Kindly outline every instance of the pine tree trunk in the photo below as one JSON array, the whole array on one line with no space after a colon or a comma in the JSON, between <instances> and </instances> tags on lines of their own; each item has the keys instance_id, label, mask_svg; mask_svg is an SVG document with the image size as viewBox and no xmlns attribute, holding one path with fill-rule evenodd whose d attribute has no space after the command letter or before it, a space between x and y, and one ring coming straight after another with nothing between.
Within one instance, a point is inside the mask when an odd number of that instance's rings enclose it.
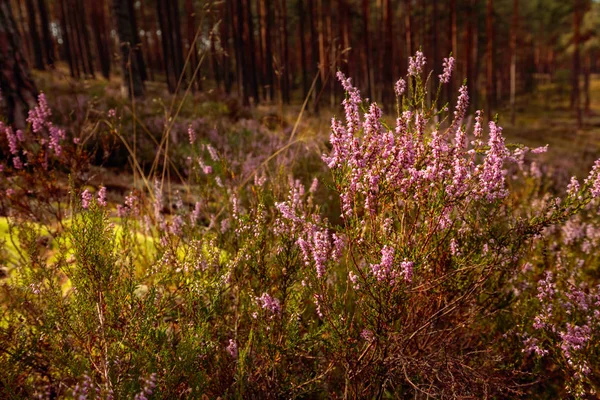
<instances>
[{"instance_id":1,"label":"pine tree trunk","mask_svg":"<svg viewBox=\"0 0 600 400\"><path fill-rule=\"evenodd\" d=\"M72 49L71 39L70 35L69 22L67 17L66 8L65 4L66 0L59 0L61 9L61 27L63 42L65 56L69 65L71 77L75 78L79 78L79 71L75 64L74 55Z\"/></svg>"},{"instance_id":2,"label":"pine tree trunk","mask_svg":"<svg viewBox=\"0 0 600 400\"><path fill-rule=\"evenodd\" d=\"M108 36L106 28L106 21L104 9L104 0L97 0L91 3L91 17L94 22L92 25L98 55L98 59L101 71L103 76L108 79L110 75L110 54L108 46Z\"/></svg>"},{"instance_id":3,"label":"pine tree trunk","mask_svg":"<svg viewBox=\"0 0 600 400\"><path fill-rule=\"evenodd\" d=\"M493 112L495 95L494 91L495 87L494 74L494 44L493 37L494 33L493 26L493 0L487 0L486 26L487 44L487 52L486 56L487 60L486 65L487 73L486 84L487 108L487 115L489 116L490 120L493 119Z\"/></svg>"},{"instance_id":4,"label":"pine tree trunk","mask_svg":"<svg viewBox=\"0 0 600 400\"><path fill-rule=\"evenodd\" d=\"M305 13L303 5L304 0L298 0L298 11L299 21L298 40L300 43L300 68L302 75L303 98L308 97L309 87L307 69L307 59L305 39Z\"/></svg>"},{"instance_id":5,"label":"pine tree trunk","mask_svg":"<svg viewBox=\"0 0 600 400\"><path fill-rule=\"evenodd\" d=\"M185 5L185 9L187 16L186 26L187 34L187 39L190 55L189 59L190 65L190 69L192 72L191 77L198 64L198 58L197 45L195 42L196 31L195 22L195 13L192 0L186 0ZM201 79L198 79L194 82L190 82L191 87L200 90L202 89L201 83ZM199 72L198 77L201 78L201 74Z\"/></svg>"},{"instance_id":6,"label":"pine tree trunk","mask_svg":"<svg viewBox=\"0 0 600 400\"><path fill-rule=\"evenodd\" d=\"M144 86L137 57L131 52L132 48L135 44L135 36L137 32L134 33L131 21L130 9L127 0L113 0L113 12L116 23L121 51L121 63L123 74L123 83L127 88L130 97L142 97L144 94Z\"/></svg>"},{"instance_id":7,"label":"pine tree trunk","mask_svg":"<svg viewBox=\"0 0 600 400\"><path fill-rule=\"evenodd\" d=\"M36 12L35 5L33 0L26 0L26 4L28 13L29 31L33 47L34 55L34 68L41 70L45 69L41 44L40 37L37 30Z\"/></svg>"},{"instance_id":8,"label":"pine tree trunk","mask_svg":"<svg viewBox=\"0 0 600 400\"><path fill-rule=\"evenodd\" d=\"M372 100L374 96L374 90L372 81L371 60L371 48L369 26L370 13L369 0L362 0L363 18L363 33L365 57L365 76L366 80L367 92Z\"/></svg>"},{"instance_id":9,"label":"pine tree trunk","mask_svg":"<svg viewBox=\"0 0 600 400\"><path fill-rule=\"evenodd\" d=\"M44 51L47 65L53 65L55 57L54 45L51 34L48 13L48 8L45 0L38 0L38 9L40 14L41 30L43 39L44 47Z\"/></svg>"},{"instance_id":10,"label":"pine tree trunk","mask_svg":"<svg viewBox=\"0 0 600 400\"><path fill-rule=\"evenodd\" d=\"M518 0L513 0L513 10L511 30L511 55L510 78L510 94L511 116L511 124L514 125L516 117L516 76L517 70L516 66L517 62L517 48L518 26Z\"/></svg>"},{"instance_id":11,"label":"pine tree trunk","mask_svg":"<svg viewBox=\"0 0 600 400\"><path fill-rule=\"evenodd\" d=\"M577 120L577 122L579 129L582 125L582 116L580 102L580 91L579 87L580 67L580 46L581 10L581 0L575 0L573 13L574 15L574 32L573 41L574 49L573 56L572 79L571 106L575 109Z\"/></svg>"},{"instance_id":12,"label":"pine tree trunk","mask_svg":"<svg viewBox=\"0 0 600 400\"><path fill-rule=\"evenodd\" d=\"M137 61L137 65L139 72L142 81L147 81L148 77L145 62L143 56L142 50L141 41L139 37L139 31L137 27L137 20L136 18L133 0L129 0L127 5L129 9L129 15L131 28L133 35L132 50Z\"/></svg>"},{"instance_id":13,"label":"pine tree trunk","mask_svg":"<svg viewBox=\"0 0 600 400\"><path fill-rule=\"evenodd\" d=\"M28 109L36 105L37 88L30 76L28 65L22 52L21 40L13 14L9 0L0 0L0 90L6 106L4 113L7 122L20 129L26 128L26 118Z\"/></svg>"}]
</instances>

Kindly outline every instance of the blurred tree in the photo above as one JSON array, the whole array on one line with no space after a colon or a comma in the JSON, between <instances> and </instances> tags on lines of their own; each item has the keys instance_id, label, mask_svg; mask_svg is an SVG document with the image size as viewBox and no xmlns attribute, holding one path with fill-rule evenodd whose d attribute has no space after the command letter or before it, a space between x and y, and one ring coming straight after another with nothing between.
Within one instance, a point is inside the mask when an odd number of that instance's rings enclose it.
<instances>
[{"instance_id":1,"label":"blurred tree","mask_svg":"<svg viewBox=\"0 0 600 400\"><path fill-rule=\"evenodd\" d=\"M109 78L111 66L108 33L106 25L105 8L105 4L104 0L96 0L91 3L91 20L93 21L92 26L94 36L96 44L98 59L102 75L107 79Z\"/></svg>"},{"instance_id":2,"label":"blurred tree","mask_svg":"<svg viewBox=\"0 0 600 400\"><path fill-rule=\"evenodd\" d=\"M134 36L137 36L137 32L134 32L134 28L131 24L132 17L130 13L131 9L129 4L129 0L113 0L113 10L121 51L121 62L123 77L123 85L126 86L130 97L142 97L145 91L139 61L135 54L132 54L132 50L135 45L136 41Z\"/></svg>"},{"instance_id":3,"label":"blurred tree","mask_svg":"<svg viewBox=\"0 0 600 400\"><path fill-rule=\"evenodd\" d=\"M24 128L26 125L26 119L28 108L35 106L37 93L37 89L30 75L27 63L22 52L21 39L14 18L9 0L0 0L0 94L5 106L5 110L4 114L8 123L13 125L18 128Z\"/></svg>"},{"instance_id":4,"label":"blurred tree","mask_svg":"<svg viewBox=\"0 0 600 400\"><path fill-rule=\"evenodd\" d=\"M44 63L40 37L37 28L38 26L36 18L36 10L35 5L33 0L26 0L26 4L27 8L29 25L29 33L31 37L31 42L33 47L34 63L34 68L41 70L45 70L45 63Z\"/></svg>"},{"instance_id":5,"label":"blurred tree","mask_svg":"<svg viewBox=\"0 0 600 400\"><path fill-rule=\"evenodd\" d=\"M54 45L51 34L50 29L49 17L48 8L45 0L38 0L38 9L40 17L41 28L41 32L43 39L44 50L44 54L46 59L46 64L52 66L54 63L55 56Z\"/></svg>"}]
</instances>

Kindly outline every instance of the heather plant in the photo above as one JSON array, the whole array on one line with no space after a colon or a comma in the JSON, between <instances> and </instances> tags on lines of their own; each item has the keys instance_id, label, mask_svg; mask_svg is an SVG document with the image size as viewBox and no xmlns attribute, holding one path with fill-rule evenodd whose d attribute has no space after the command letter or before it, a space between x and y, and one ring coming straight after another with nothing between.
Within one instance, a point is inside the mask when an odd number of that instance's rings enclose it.
<instances>
[{"instance_id":1,"label":"heather plant","mask_svg":"<svg viewBox=\"0 0 600 400\"><path fill-rule=\"evenodd\" d=\"M155 165L140 181L117 205L107 201L111 189L84 187L72 179L62 194L63 228L54 232L53 247L39 245L47 227L25 213L9 217L10 231L0 257L9 277L0 281L0 393L7 398L188 398L375 397L479 397L532 395L538 392L577 397L592 396L597 389L599 302L596 246L600 243L597 215L600 180L600 163L581 184L574 178L564 197L549 196L534 155L545 150L506 144L499 125L478 110L471 130L465 124L469 98L465 85L459 89L455 110L438 101L444 84L451 80L454 58L446 58L440 73L425 75L426 58L419 52L409 60L408 74L396 83L397 106L395 116L385 116L377 104L368 102L341 72L337 76L346 92L343 119L332 118L330 141L318 170L313 155L297 156L308 148L245 119L231 125L223 135L203 122L178 126L185 165L181 182L170 182L170 154L164 155L164 166ZM18 183L37 173L32 154L46 154L56 170L74 172L62 161L68 142L47 123L31 121L31 133L38 129L42 135L32 150L4 125L5 148L24 160L23 168L5 164L1 189L15 191ZM106 125L118 136L121 116L110 110ZM33 114L50 115L46 104ZM432 80L438 82L436 92L427 94Z\"/></svg>"}]
</instances>

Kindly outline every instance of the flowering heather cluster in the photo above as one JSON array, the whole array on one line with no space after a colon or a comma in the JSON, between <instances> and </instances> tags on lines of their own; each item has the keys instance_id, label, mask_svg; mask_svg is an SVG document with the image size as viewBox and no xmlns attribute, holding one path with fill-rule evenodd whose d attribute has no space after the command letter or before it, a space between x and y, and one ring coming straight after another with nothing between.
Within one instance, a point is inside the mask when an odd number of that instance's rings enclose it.
<instances>
[{"instance_id":1,"label":"flowering heather cluster","mask_svg":"<svg viewBox=\"0 0 600 400\"><path fill-rule=\"evenodd\" d=\"M409 57L408 75L412 76L416 76L422 73L424 67L426 63L426 59L421 51L417 51L414 57L413 56Z\"/></svg>"},{"instance_id":2,"label":"flowering heather cluster","mask_svg":"<svg viewBox=\"0 0 600 400\"><path fill-rule=\"evenodd\" d=\"M65 139L65 130L58 128L50 121L51 111L49 107L44 93L40 93L38 97L38 105L33 109L29 111L29 115L26 121L31 124L32 132L40 137L40 144L47 144L48 149L53 151L58 156L60 156L62 152L62 148L60 142ZM44 135L48 135L45 138Z\"/></svg>"},{"instance_id":3,"label":"flowering heather cluster","mask_svg":"<svg viewBox=\"0 0 600 400\"><path fill-rule=\"evenodd\" d=\"M450 80L454 67L455 61L454 57L450 57L448 58L444 58L443 67L444 68L443 72L439 77L441 83L448 83Z\"/></svg>"},{"instance_id":4,"label":"flowering heather cluster","mask_svg":"<svg viewBox=\"0 0 600 400\"><path fill-rule=\"evenodd\" d=\"M453 119L448 129L444 131L435 130L428 136L425 131L430 118L425 110L405 110L396 120L396 125L393 130L382 124L382 110L373 102L361 118L359 111L362 105L359 92L341 72L337 75L349 94L344 103L346 123L333 118L331 138L332 150L322 158L332 170L347 177L343 187L339 187L343 214L348 217L362 207L372 214L376 213L378 200L382 193L402 194L405 199L418 200L428 198L433 193L446 191L448 203L469 202L484 200L490 202L507 196L505 181L505 164L515 158L515 154L506 148L500 129L492 120L489 124L489 138L486 147L474 142L469 146L466 133L461 123L465 116L469 100L466 86L460 87L460 93ZM481 140L481 115L479 114L473 133L476 139ZM484 152L483 163L476 162L476 154L479 150ZM450 214L455 206L450 206L444 213ZM362 128L363 136L357 135L357 131Z\"/></svg>"}]
</instances>

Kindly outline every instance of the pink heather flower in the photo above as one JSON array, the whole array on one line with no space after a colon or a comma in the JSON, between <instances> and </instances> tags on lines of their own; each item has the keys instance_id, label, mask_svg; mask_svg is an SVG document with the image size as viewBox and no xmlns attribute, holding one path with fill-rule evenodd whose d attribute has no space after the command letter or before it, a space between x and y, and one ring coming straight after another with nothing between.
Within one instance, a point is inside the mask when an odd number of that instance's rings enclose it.
<instances>
[{"instance_id":1,"label":"pink heather flower","mask_svg":"<svg viewBox=\"0 0 600 400\"><path fill-rule=\"evenodd\" d=\"M456 256L458 253L458 245L455 239L453 237L450 242L450 251L453 256Z\"/></svg>"},{"instance_id":2,"label":"pink heather flower","mask_svg":"<svg viewBox=\"0 0 600 400\"><path fill-rule=\"evenodd\" d=\"M421 51L417 51L414 57L409 57L409 62L408 75L412 76L416 76L422 72L424 67L426 63L426 59Z\"/></svg>"},{"instance_id":3,"label":"pink heather flower","mask_svg":"<svg viewBox=\"0 0 600 400\"><path fill-rule=\"evenodd\" d=\"M367 329L363 329L361 333L361 337L366 341L370 343L371 342L373 341L375 337L372 331Z\"/></svg>"},{"instance_id":4,"label":"pink heather flower","mask_svg":"<svg viewBox=\"0 0 600 400\"><path fill-rule=\"evenodd\" d=\"M102 186L99 190L97 196L97 202L100 206L104 207L107 205L106 196L106 187Z\"/></svg>"},{"instance_id":5,"label":"pink heather flower","mask_svg":"<svg viewBox=\"0 0 600 400\"><path fill-rule=\"evenodd\" d=\"M317 191L318 183L318 178L315 177L313 180L311 185L309 189L309 193L313 194Z\"/></svg>"},{"instance_id":6,"label":"pink heather flower","mask_svg":"<svg viewBox=\"0 0 600 400\"><path fill-rule=\"evenodd\" d=\"M176 215L172 220L169 229L170 233L175 236L181 236L182 232L182 228L184 224L184 222L181 216L180 215Z\"/></svg>"},{"instance_id":7,"label":"pink heather flower","mask_svg":"<svg viewBox=\"0 0 600 400\"><path fill-rule=\"evenodd\" d=\"M24 135L22 130L18 129L16 132L16 136L19 141L22 142L24 141Z\"/></svg>"},{"instance_id":8,"label":"pink heather flower","mask_svg":"<svg viewBox=\"0 0 600 400\"><path fill-rule=\"evenodd\" d=\"M542 349L539 345L538 339L530 337L525 339L523 343L524 347L521 352L527 353L529 354L534 353L538 356L542 357L548 354L548 350Z\"/></svg>"},{"instance_id":9,"label":"pink heather flower","mask_svg":"<svg viewBox=\"0 0 600 400\"><path fill-rule=\"evenodd\" d=\"M349 271L348 276L350 281L352 282L354 289L358 290L360 287L360 285L358 283L358 275L356 275L353 271Z\"/></svg>"},{"instance_id":10,"label":"pink heather flower","mask_svg":"<svg viewBox=\"0 0 600 400\"><path fill-rule=\"evenodd\" d=\"M452 123L451 130L455 130L459 127L463 120L466 114L468 108L469 102L469 98L467 86L463 85L459 90L459 97L457 101L456 108L454 114L454 119Z\"/></svg>"},{"instance_id":11,"label":"pink heather flower","mask_svg":"<svg viewBox=\"0 0 600 400\"><path fill-rule=\"evenodd\" d=\"M188 132L189 142L192 146L196 140L197 136L196 133L192 127L191 123L188 127Z\"/></svg>"},{"instance_id":12,"label":"pink heather flower","mask_svg":"<svg viewBox=\"0 0 600 400\"><path fill-rule=\"evenodd\" d=\"M400 78L396 83L394 87L396 95L399 97L403 95L406 89L406 83L404 79Z\"/></svg>"},{"instance_id":13,"label":"pink heather flower","mask_svg":"<svg viewBox=\"0 0 600 400\"><path fill-rule=\"evenodd\" d=\"M401 274L406 282L411 283L413 278L413 271L414 263L405 259L401 264Z\"/></svg>"},{"instance_id":14,"label":"pink heather flower","mask_svg":"<svg viewBox=\"0 0 600 400\"><path fill-rule=\"evenodd\" d=\"M121 206L120 204L116 206L117 210L117 216L121 218L123 218L127 216L129 212L129 208Z\"/></svg>"},{"instance_id":15,"label":"pink heather flower","mask_svg":"<svg viewBox=\"0 0 600 400\"><path fill-rule=\"evenodd\" d=\"M65 138L65 131L61 129L51 126L49 129L49 139L48 148L53 150L57 156L60 156L62 152L62 148L59 143Z\"/></svg>"},{"instance_id":16,"label":"pink heather flower","mask_svg":"<svg viewBox=\"0 0 600 400\"><path fill-rule=\"evenodd\" d=\"M34 109L30 110L27 120L32 126L32 131L35 133L40 133L45 125L51 124L48 120L52 114L47 102L46 95L41 91L38 97L38 105Z\"/></svg>"},{"instance_id":17,"label":"pink heather flower","mask_svg":"<svg viewBox=\"0 0 600 400\"><path fill-rule=\"evenodd\" d=\"M209 144L208 145L207 143L206 148L208 151L212 161L216 162L220 160L220 158L215 148Z\"/></svg>"},{"instance_id":18,"label":"pink heather flower","mask_svg":"<svg viewBox=\"0 0 600 400\"><path fill-rule=\"evenodd\" d=\"M452 72L454 67L455 61L454 57L450 57L448 58L444 58L443 66L444 68L443 72L439 77L441 83L448 83L450 80Z\"/></svg>"},{"instance_id":19,"label":"pink heather flower","mask_svg":"<svg viewBox=\"0 0 600 400\"><path fill-rule=\"evenodd\" d=\"M342 253L345 246L345 239L343 235L333 234L333 242L334 242L333 246L332 257L334 261L338 261L342 257Z\"/></svg>"},{"instance_id":20,"label":"pink heather flower","mask_svg":"<svg viewBox=\"0 0 600 400\"><path fill-rule=\"evenodd\" d=\"M265 292L257 300L261 308L266 310L272 314L276 315L280 314L281 310L280 302L278 299L271 296Z\"/></svg>"},{"instance_id":21,"label":"pink heather flower","mask_svg":"<svg viewBox=\"0 0 600 400\"><path fill-rule=\"evenodd\" d=\"M194 209L191 214L190 217L191 222L192 226L195 226L196 223L199 218L201 209L201 203L196 201Z\"/></svg>"},{"instance_id":22,"label":"pink heather flower","mask_svg":"<svg viewBox=\"0 0 600 400\"><path fill-rule=\"evenodd\" d=\"M567 188L567 194L570 196L574 196L578 193L580 189L580 185L576 177L572 176L569 184Z\"/></svg>"},{"instance_id":23,"label":"pink heather flower","mask_svg":"<svg viewBox=\"0 0 600 400\"><path fill-rule=\"evenodd\" d=\"M590 192L593 198L600 197L600 158L595 163L587 178L586 178L584 182L586 185L591 184Z\"/></svg>"},{"instance_id":24,"label":"pink heather flower","mask_svg":"<svg viewBox=\"0 0 600 400\"><path fill-rule=\"evenodd\" d=\"M125 200L125 204L131 211L136 216L139 212L137 205L138 198L137 197L134 193L132 193L128 196L126 196Z\"/></svg>"},{"instance_id":25,"label":"pink heather flower","mask_svg":"<svg viewBox=\"0 0 600 400\"><path fill-rule=\"evenodd\" d=\"M315 293L313 296L314 301L316 308L316 312L318 316L322 319L323 317L323 313L321 308L322 296L318 294Z\"/></svg>"},{"instance_id":26,"label":"pink heather flower","mask_svg":"<svg viewBox=\"0 0 600 400\"><path fill-rule=\"evenodd\" d=\"M9 147L9 150L12 155L17 155L18 153L18 146L17 142L18 138L17 137L13 132L11 127L6 126L2 123L0 121L0 129L4 128L5 135L6 135Z\"/></svg>"},{"instance_id":27,"label":"pink heather flower","mask_svg":"<svg viewBox=\"0 0 600 400\"><path fill-rule=\"evenodd\" d=\"M391 278L395 251L394 248L387 245L385 245L381 251L381 260L379 264L372 265L371 268L373 274L377 279L378 281L382 281L390 277Z\"/></svg>"},{"instance_id":28,"label":"pink heather flower","mask_svg":"<svg viewBox=\"0 0 600 400\"><path fill-rule=\"evenodd\" d=\"M347 128L347 135L352 136L362 128L359 111L362 101L359 90L352 85L350 78L346 78L344 74L340 71L338 71L337 76L348 96L343 102L345 113Z\"/></svg>"},{"instance_id":29,"label":"pink heather flower","mask_svg":"<svg viewBox=\"0 0 600 400\"><path fill-rule=\"evenodd\" d=\"M116 109L113 108L108 110L107 115L110 118L112 118L116 117Z\"/></svg>"},{"instance_id":30,"label":"pink heather flower","mask_svg":"<svg viewBox=\"0 0 600 400\"><path fill-rule=\"evenodd\" d=\"M0 162L0 172L3 172L5 167L3 163L2 165Z\"/></svg>"},{"instance_id":31,"label":"pink heather flower","mask_svg":"<svg viewBox=\"0 0 600 400\"><path fill-rule=\"evenodd\" d=\"M91 201L92 201L93 197L92 193L87 189L86 188L82 194L81 193L82 203L81 202L83 210L84 209L88 209Z\"/></svg>"},{"instance_id":32,"label":"pink heather flower","mask_svg":"<svg viewBox=\"0 0 600 400\"><path fill-rule=\"evenodd\" d=\"M547 145L540 147L532 149L531 150L530 152L534 154L538 154L547 152L548 148L548 143Z\"/></svg>"},{"instance_id":33,"label":"pink heather flower","mask_svg":"<svg viewBox=\"0 0 600 400\"><path fill-rule=\"evenodd\" d=\"M15 169L19 170L23 168L23 164L19 156L15 156L14 158L13 156L13 164Z\"/></svg>"},{"instance_id":34,"label":"pink heather flower","mask_svg":"<svg viewBox=\"0 0 600 400\"><path fill-rule=\"evenodd\" d=\"M226 348L226 350L230 355L233 358L237 358L238 354L238 348L237 344L233 339L229 339L229 344Z\"/></svg>"},{"instance_id":35,"label":"pink heather flower","mask_svg":"<svg viewBox=\"0 0 600 400\"><path fill-rule=\"evenodd\" d=\"M15 192L14 189L10 188L6 190L6 195L7 197L11 197Z\"/></svg>"}]
</instances>

